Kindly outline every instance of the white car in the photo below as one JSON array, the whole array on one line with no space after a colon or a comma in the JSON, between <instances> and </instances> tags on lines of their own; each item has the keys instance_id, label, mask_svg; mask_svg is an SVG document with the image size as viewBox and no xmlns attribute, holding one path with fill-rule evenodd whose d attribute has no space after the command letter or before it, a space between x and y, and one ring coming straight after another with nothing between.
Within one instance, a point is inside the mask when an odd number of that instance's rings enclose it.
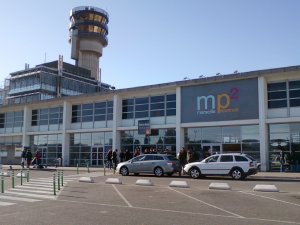
<instances>
[{"instance_id":1,"label":"white car","mask_svg":"<svg viewBox=\"0 0 300 225\"><path fill-rule=\"evenodd\" d=\"M183 170L193 178L199 178L200 176L213 175L231 176L235 180L243 179L250 175L257 174L257 162L250 156L245 154L235 153L228 153L224 154L219 154L213 155L205 159L200 162L195 162L186 164Z\"/></svg>"}]
</instances>

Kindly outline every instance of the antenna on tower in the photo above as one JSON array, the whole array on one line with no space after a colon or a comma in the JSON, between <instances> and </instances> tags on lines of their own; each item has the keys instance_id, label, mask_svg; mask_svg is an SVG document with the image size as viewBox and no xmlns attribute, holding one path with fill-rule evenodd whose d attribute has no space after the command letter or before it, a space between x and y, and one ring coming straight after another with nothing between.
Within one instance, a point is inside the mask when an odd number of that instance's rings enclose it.
<instances>
[{"instance_id":1,"label":"antenna on tower","mask_svg":"<svg viewBox=\"0 0 300 225\"><path fill-rule=\"evenodd\" d=\"M46 63L46 53L45 51L44 59L44 63Z\"/></svg>"}]
</instances>

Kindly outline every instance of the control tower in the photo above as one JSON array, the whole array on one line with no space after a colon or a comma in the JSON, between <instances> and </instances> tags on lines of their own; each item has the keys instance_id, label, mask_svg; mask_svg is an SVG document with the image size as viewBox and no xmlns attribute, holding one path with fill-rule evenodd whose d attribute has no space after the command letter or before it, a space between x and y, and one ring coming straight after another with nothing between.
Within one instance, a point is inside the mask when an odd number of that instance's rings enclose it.
<instances>
[{"instance_id":1,"label":"control tower","mask_svg":"<svg viewBox=\"0 0 300 225\"><path fill-rule=\"evenodd\" d=\"M108 42L107 37L108 33L108 29L107 25L109 20L109 17L107 12L99 8L90 6L74 7L70 13L70 25L69 29L70 37L69 41L71 45L71 58L76 60L76 65L90 70L92 77L97 80L101 81L101 77L99 77L99 59L102 55L102 49L107 46Z\"/></svg>"}]
</instances>

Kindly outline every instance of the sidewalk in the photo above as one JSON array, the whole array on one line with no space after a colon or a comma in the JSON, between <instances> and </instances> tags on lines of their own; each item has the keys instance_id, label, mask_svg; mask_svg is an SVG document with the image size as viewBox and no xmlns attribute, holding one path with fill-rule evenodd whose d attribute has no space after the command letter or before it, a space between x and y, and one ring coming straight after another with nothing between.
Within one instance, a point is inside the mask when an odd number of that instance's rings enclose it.
<instances>
[{"instance_id":1,"label":"sidewalk","mask_svg":"<svg viewBox=\"0 0 300 225\"><path fill-rule=\"evenodd\" d=\"M299 180L300 182L300 173L286 172L259 172L256 174L251 176L252 178L257 179L268 179L287 180ZM56 171L54 170L72 171L76 171L77 167L59 167L49 166L46 168L40 170L47 170L52 171L50 170ZM89 167L89 172L103 172L104 170L103 168L93 167ZM15 170L21 170L21 166L19 165L12 165L12 169ZM10 166L8 165L2 165L2 170L10 170ZM88 167L79 167L78 166L79 171L88 171ZM106 172L110 172L113 173L113 170L106 168ZM33 169L32 167L29 169Z\"/></svg>"}]
</instances>

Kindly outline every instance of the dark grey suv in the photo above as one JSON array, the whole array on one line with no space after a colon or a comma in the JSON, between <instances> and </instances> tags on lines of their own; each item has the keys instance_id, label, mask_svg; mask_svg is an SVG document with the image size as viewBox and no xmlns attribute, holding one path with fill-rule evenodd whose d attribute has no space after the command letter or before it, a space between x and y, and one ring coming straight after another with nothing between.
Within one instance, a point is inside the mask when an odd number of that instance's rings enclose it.
<instances>
[{"instance_id":1,"label":"dark grey suv","mask_svg":"<svg viewBox=\"0 0 300 225\"><path fill-rule=\"evenodd\" d=\"M133 174L138 175L140 173L154 174L156 176L162 176L165 174L170 175L170 176L174 173L178 172L181 170L179 162L174 156L165 154L145 154L135 157L128 161L120 163L117 166L116 171L122 175L125 176L129 175L131 173L135 173Z\"/></svg>"}]
</instances>

